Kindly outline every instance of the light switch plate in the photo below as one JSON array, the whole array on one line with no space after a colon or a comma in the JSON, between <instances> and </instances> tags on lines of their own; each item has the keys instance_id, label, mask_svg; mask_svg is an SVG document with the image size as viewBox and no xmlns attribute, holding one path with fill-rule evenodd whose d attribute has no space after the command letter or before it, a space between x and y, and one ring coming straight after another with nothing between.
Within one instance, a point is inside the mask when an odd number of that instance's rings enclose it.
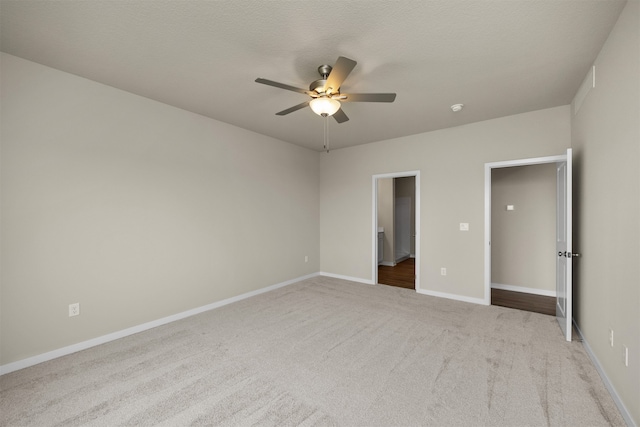
<instances>
[{"instance_id":1,"label":"light switch plate","mask_svg":"<svg viewBox=\"0 0 640 427\"><path fill-rule=\"evenodd\" d=\"M507 205L506 208L507 211L513 211L514 209L514 205Z\"/></svg>"},{"instance_id":2,"label":"light switch plate","mask_svg":"<svg viewBox=\"0 0 640 427\"><path fill-rule=\"evenodd\" d=\"M469 223L460 223L460 231L469 231Z\"/></svg>"}]
</instances>

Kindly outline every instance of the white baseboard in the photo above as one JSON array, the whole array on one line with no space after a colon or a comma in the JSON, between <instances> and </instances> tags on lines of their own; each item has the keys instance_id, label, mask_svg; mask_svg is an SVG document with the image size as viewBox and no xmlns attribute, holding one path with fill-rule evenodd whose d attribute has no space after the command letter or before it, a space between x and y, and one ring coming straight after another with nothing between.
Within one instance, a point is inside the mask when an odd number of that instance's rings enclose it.
<instances>
[{"instance_id":1,"label":"white baseboard","mask_svg":"<svg viewBox=\"0 0 640 427\"><path fill-rule=\"evenodd\" d=\"M599 361L595 355L574 319L573 324L589 357L594 365L602 380L605 386L609 392L614 402L618 408L622 416L629 427L637 427L629 412L603 369Z\"/></svg>"},{"instance_id":2,"label":"white baseboard","mask_svg":"<svg viewBox=\"0 0 640 427\"><path fill-rule=\"evenodd\" d=\"M468 297L454 294L443 293L439 292L420 289L416 289L417 293L426 295L455 300L477 304L484 305L489 305L484 299ZM356 282L375 285L375 283L371 280L364 279L323 272L320 272L320 275L323 276Z\"/></svg>"},{"instance_id":3,"label":"white baseboard","mask_svg":"<svg viewBox=\"0 0 640 427\"><path fill-rule=\"evenodd\" d=\"M398 264L410 258L410 256L409 255L405 255L401 257L396 259L396 264Z\"/></svg>"},{"instance_id":4,"label":"white baseboard","mask_svg":"<svg viewBox=\"0 0 640 427\"><path fill-rule=\"evenodd\" d=\"M382 261L377 264L379 265L393 267L397 266L395 262L387 261Z\"/></svg>"},{"instance_id":5,"label":"white baseboard","mask_svg":"<svg viewBox=\"0 0 640 427\"><path fill-rule=\"evenodd\" d=\"M2 375L70 354L141 332L172 322L221 307L229 304L267 292L310 278L318 276L318 273L314 273L243 294L169 316L129 328L68 346L14 362L3 365L0 365L0 375Z\"/></svg>"},{"instance_id":6,"label":"white baseboard","mask_svg":"<svg viewBox=\"0 0 640 427\"><path fill-rule=\"evenodd\" d=\"M540 295L545 296L556 297L556 290L545 290L512 285L493 283L491 283L491 288L517 292L532 294Z\"/></svg>"},{"instance_id":7,"label":"white baseboard","mask_svg":"<svg viewBox=\"0 0 640 427\"><path fill-rule=\"evenodd\" d=\"M320 272L319 275L334 278L350 281L362 283L367 284L374 284L372 280L353 277L341 275L330 273L324 272Z\"/></svg>"},{"instance_id":8,"label":"white baseboard","mask_svg":"<svg viewBox=\"0 0 640 427\"><path fill-rule=\"evenodd\" d=\"M491 305L483 298L476 298L459 295L427 290L421 289L416 289L416 292L420 294L432 296L460 301L465 302L483 305Z\"/></svg>"}]
</instances>

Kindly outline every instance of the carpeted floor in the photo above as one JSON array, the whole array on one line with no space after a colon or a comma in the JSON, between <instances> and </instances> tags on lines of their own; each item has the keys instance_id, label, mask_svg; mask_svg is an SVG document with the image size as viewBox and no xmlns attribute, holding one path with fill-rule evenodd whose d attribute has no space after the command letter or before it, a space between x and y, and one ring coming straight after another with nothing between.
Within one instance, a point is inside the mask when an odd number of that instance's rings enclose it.
<instances>
[{"instance_id":1,"label":"carpeted floor","mask_svg":"<svg viewBox=\"0 0 640 427\"><path fill-rule=\"evenodd\" d=\"M395 425L492 426L596 426L625 425L623 420L580 342L565 342L554 317L493 306L481 306L420 295L411 290L354 283L323 277L317 277L145 332L0 377L0 425L70 426L77 425L113 426L118 425L290 425L391 426Z\"/></svg>"}]
</instances>

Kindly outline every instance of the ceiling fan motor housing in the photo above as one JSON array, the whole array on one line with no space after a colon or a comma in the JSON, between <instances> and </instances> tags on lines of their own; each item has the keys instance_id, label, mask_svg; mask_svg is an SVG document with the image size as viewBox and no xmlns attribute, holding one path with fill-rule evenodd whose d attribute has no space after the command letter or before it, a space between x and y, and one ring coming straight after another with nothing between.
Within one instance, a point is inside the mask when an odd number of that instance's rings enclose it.
<instances>
[{"instance_id":1,"label":"ceiling fan motor housing","mask_svg":"<svg viewBox=\"0 0 640 427\"><path fill-rule=\"evenodd\" d=\"M333 68L331 65L322 65L318 67L318 72L322 78L317 80L313 82L309 85L309 90L314 91L318 93L322 93L326 92L327 79ZM338 88L334 88L333 92L336 92Z\"/></svg>"},{"instance_id":2,"label":"ceiling fan motor housing","mask_svg":"<svg viewBox=\"0 0 640 427\"><path fill-rule=\"evenodd\" d=\"M325 92L325 88L327 81L327 79L333 68L329 65L322 65L318 67L318 72L321 76L321 79L316 80L310 84L309 89L312 91L316 91L317 93L321 93Z\"/></svg>"},{"instance_id":3,"label":"ceiling fan motor housing","mask_svg":"<svg viewBox=\"0 0 640 427\"><path fill-rule=\"evenodd\" d=\"M312 82L309 87L310 91L314 91L318 93L320 93L324 92L324 90L327 80L325 79L319 79Z\"/></svg>"}]
</instances>

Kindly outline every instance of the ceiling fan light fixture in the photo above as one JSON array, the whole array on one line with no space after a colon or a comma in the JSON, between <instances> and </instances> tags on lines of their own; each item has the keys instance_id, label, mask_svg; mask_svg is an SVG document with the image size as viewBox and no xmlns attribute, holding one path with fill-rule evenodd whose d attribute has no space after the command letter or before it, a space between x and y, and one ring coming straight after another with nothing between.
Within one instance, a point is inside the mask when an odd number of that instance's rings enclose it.
<instances>
[{"instance_id":1,"label":"ceiling fan light fixture","mask_svg":"<svg viewBox=\"0 0 640 427\"><path fill-rule=\"evenodd\" d=\"M323 115L330 116L334 114L340 109L341 105L339 101L330 98L326 96L322 96L314 99L309 102L311 109L317 114L323 116Z\"/></svg>"}]
</instances>

